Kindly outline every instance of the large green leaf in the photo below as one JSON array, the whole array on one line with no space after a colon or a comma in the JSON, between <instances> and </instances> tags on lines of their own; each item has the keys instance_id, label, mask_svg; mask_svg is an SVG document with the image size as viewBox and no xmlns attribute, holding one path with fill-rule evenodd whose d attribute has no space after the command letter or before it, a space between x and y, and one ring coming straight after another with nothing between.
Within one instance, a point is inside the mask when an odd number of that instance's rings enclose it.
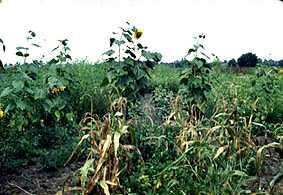
<instances>
[{"instance_id":1,"label":"large green leaf","mask_svg":"<svg viewBox=\"0 0 283 195\"><path fill-rule=\"evenodd\" d=\"M128 50L125 51L125 53L129 54L131 57L135 59L136 57L136 56L132 51L128 49Z\"/></svg>"},{"instance_id":2,"label":"large green leaf","mask_svg":"<svg viewBox=\"0 0 283 195\"><path fill-rule=\"evenodd\" d=\"M19 51L15 53L17 54L15 55L22 57L25 55L20 51Z\"/></svg>"},{"instance_id":3,"label":"large green leaf","mask_svg":"<svg viewBox=\"0 0 283 195\"><path fill-rule=\"evenodd\" d=\"M114 42L115 42L116 39L114 38L110 38L110 47L112 47Z\"/></svg>"},{"instance_id":4,"label":"large green leaf","mask_svg":"<svg viewBox=\"0 0 283 195\"><path fill-rule=\"evenodd\" d=\"M1 98L5 97L9 95L10 95L13 90L14 89L12 89L8 87L6 88L1 92L0 97Z\"/></svg>"}]
</instances>

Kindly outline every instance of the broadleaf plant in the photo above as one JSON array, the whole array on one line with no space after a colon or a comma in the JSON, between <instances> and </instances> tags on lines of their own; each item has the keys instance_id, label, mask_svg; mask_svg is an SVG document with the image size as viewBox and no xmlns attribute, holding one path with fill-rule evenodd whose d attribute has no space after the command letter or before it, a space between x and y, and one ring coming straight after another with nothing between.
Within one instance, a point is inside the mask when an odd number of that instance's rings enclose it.
<instances>
[{"instance_id":1,"label":"broadleaf plant","mask_svg":"<svg viewBox=\"0 0 283 195\"><path fill-rule=\"evenodd\" d=\"M202 34L195 38L197 43L193 47L189 49L187 54L184 59L184 61L187 65L187 68L181 73L179 83L180 81L181 88L179 92L183 95L187 96L189 101L189 105L198 104L204 102L207 98L207 94L211 91L212 87L209 76L212 70L211 65L207 62L210 58L206 53L204 46L201 44L201 40L205 39L205 35Z\"/></svg>"},{"instance_id":2,"label":"broadleaf plant","mask_svg":"<svg viewBox=\"0 0 283 195\"><path fill-rule=\"evenodd\" d=\"M138 41L144 32L128 23L126 28L121 27L119 33L114 32L110 40L110 49L104 53L107 62L111 63L111 67L109 68L108 73L106 77L102 83L103 86L108 85L111 89L111 93L120 96L120 95L127 98L131 101L136 100L145 94L149 92L150 88L149 83L149 78L150 76L149 71L154 68L155 64L161 61L162 56L158 53L148 51L146 46L144 46Z\"/></svg>"}]
</instances>

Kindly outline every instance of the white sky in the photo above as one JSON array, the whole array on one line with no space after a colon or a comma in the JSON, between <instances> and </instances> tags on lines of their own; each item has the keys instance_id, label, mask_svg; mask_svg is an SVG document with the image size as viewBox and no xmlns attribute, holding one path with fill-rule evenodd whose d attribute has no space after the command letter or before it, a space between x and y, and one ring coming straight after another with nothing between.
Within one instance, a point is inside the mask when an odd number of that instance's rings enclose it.
<instances>
[{"instance_id":1,"label":"white sky","mask_svg":"<svg viewBox=\"0 0 283 195\"><path fill-rule=\"evenodd\" d=\"M263 58L283 59L283 3L278 0L2 0L0 7L0 36L6 43L8 51L4 54L0 50L0 57L5 62L13 62L18 59L15 55L16 47L25 44L25 38L29 30L36 31L40 43L44 43L45 47L41 52L49 51L57 45L56 40L66 38L70 40L73 58L87 58L93 61L97 60L103 52L108 49L111 33L128 21L136 26L144 29L144 34L140 41L148 46L150 50L161 52L163 56L163 61L172 61L180 59L184 56L192 44L193 36L203 32L207 35L206 46L209 51L216 54L221 60L235 58L246 52L253 52Z\"/></svg>"}]
</instances>

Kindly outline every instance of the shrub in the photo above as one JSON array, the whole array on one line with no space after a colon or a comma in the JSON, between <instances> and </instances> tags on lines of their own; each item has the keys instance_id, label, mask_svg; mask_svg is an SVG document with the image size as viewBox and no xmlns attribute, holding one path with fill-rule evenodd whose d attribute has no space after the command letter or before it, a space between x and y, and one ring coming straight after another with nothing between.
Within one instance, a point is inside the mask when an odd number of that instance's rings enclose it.
<instances>
[{"instance_id":1,"label":"shrub","mask_svg":"<svg viewBox=\"0 0 283 195\"><path fill-rule=\"evenodd\" d=\"M255 67L258 62L258 58L255 54L251 53L247 53L242 55L238 58L238 60L237 61L239 66L242 67Z\"/></svg>"}]
</instances>

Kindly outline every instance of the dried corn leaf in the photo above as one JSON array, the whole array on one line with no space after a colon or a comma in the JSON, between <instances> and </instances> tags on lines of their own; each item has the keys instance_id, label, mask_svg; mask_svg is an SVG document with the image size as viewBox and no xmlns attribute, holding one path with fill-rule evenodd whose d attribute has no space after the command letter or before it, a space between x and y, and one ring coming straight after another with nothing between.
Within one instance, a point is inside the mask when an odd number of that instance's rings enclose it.
<instances>
[{"instance_id":1,"label":"dried corn leaf","mask_svg":"<svg viewBox=\"0 0 283 195\"><path fill-rule=\"evenodd\" d=\"M227 145L220 147L217 151L213 159L214 160L218 158L225 150L226 149L228 148L228 145Z\"/></svg>"},{"instance_id":2,"label":"dried corn leaf","mask_svg":"<svg viewBox=\"0 0 283 195\"><path fill-rule=\"evenodd\" d=\"M102 188L105 194L106 195L110 195L109 189L107 183L104 181L100 181L99 184Z\"/></svg>"},{"instance_id":3,"label":"dried corn leaf","mask_svg":"<svg viewBox=\"0 0 283 195\"><path fill-rule=\"evenodd\" d=\"M258 149L258 150L256 154L256 165L257 171L261 168L263 161L263 154L262 154L264 150L264 149L271 148L280 148L282 147L280 143L272 142L274 143L272 143L265 145Z\"/></svg>"}]
</instances>

